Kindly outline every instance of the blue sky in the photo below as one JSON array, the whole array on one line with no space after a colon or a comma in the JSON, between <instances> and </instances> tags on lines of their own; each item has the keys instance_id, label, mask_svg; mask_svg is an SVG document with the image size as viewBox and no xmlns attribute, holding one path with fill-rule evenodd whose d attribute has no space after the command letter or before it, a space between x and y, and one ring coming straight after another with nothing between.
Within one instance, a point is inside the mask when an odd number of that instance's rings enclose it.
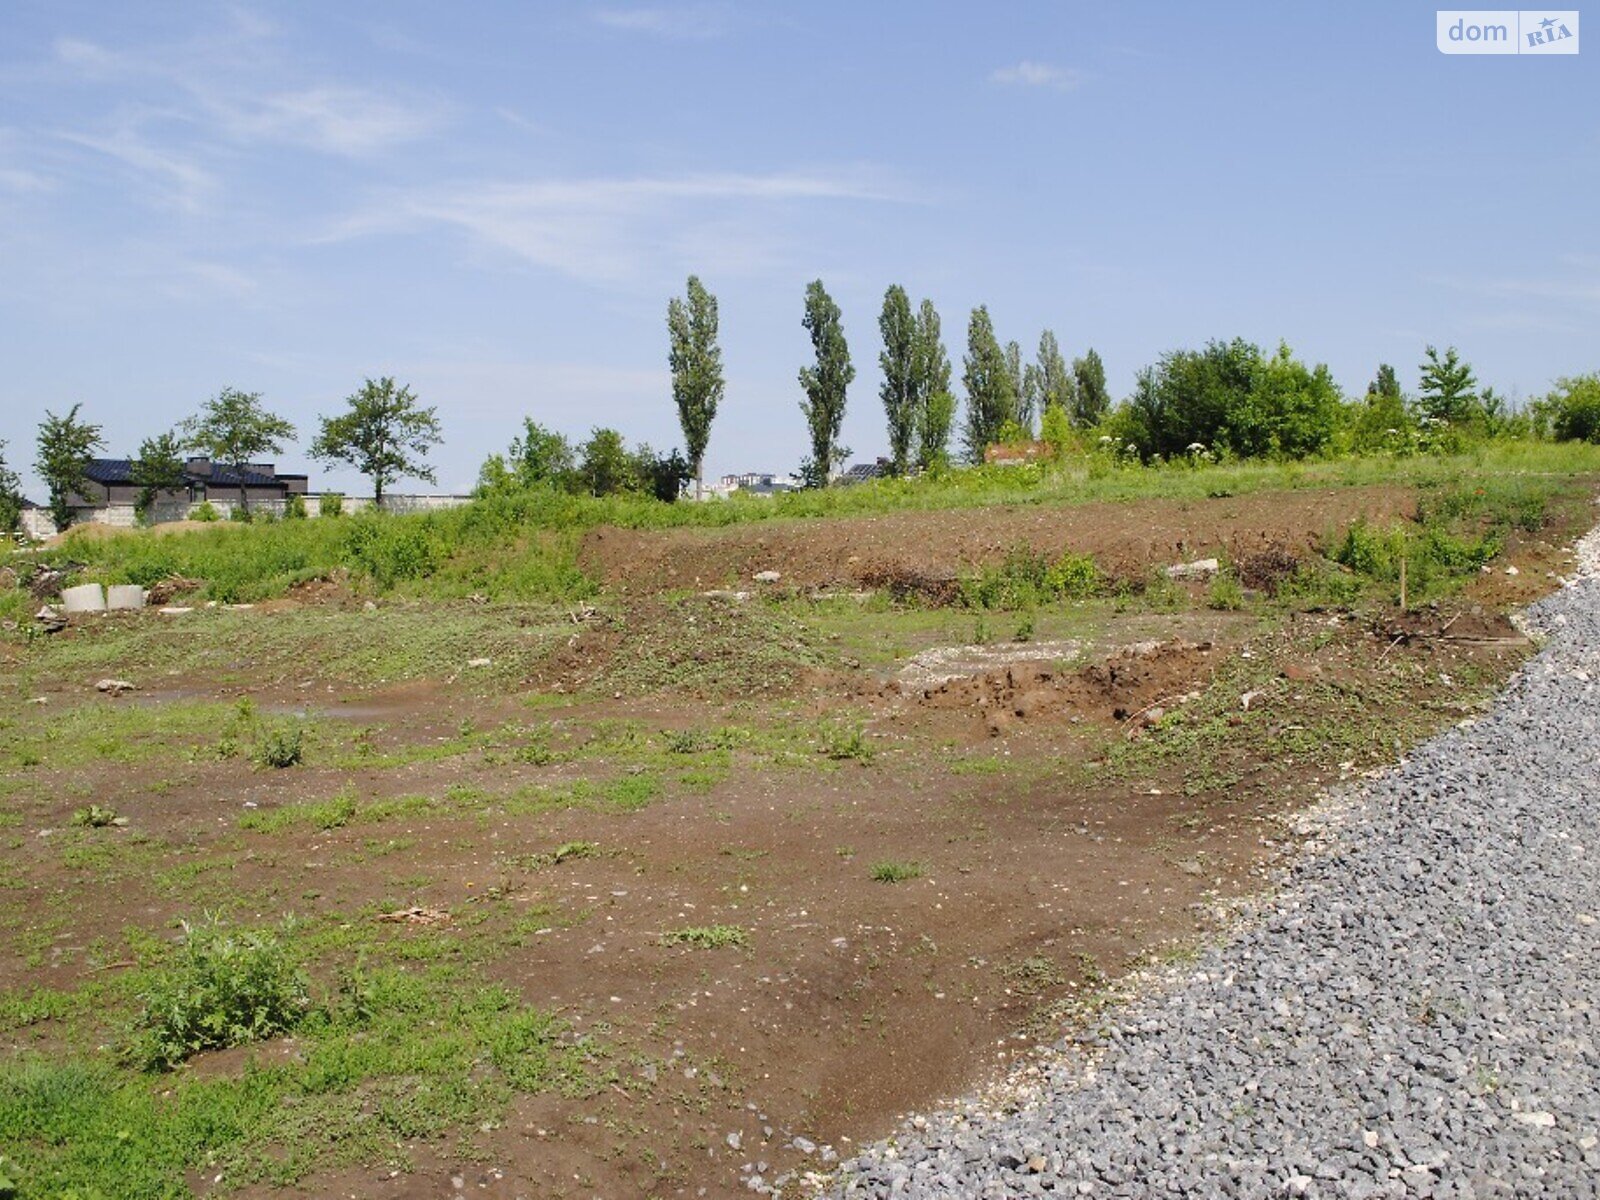
<instances>
[{"instance_id":1,"label":"blue sky","mask_svg":"<svg viewBox=\"0 0 1600 1200\"><path fill-rule=\"evenodd\" d=\"M7 0L0 39L0 438L29 487L37 421L80 400L118 454L177 422L225 385L255 391L306 432L279 463L300 470L315 422L370 376L394 374L440 411L447 442L435 453L441 488L463 490L527 415L577 437L601 423L662 448L680 442L666 374L665 303L695 271L720 299L728 394L712 432L706 472L792 468L806 451L796 372L810 350L800 322L805 282L820 276L841 305L858 370L842 438L861 458L884 450L876 320L885 287L896 282L938 304L957 376L969 309L987 303L1001 335L1031 350L1049 326L1070 356L1098 348L1117 396L1164 349L1238 335L1327 362L1348 393L1361 391L1379 361L1392 361L1411 388L1425 343L1457 344L1487 384L1528 397L1561 375L1600 368L1600 99L1595 46L1575 57L1445 57L1434 48L1434 7L1405 2L1260 4L625 3L154 5ZM351 476L314 470L314 483L357 488Z\"/></svg>"}]
</instances>

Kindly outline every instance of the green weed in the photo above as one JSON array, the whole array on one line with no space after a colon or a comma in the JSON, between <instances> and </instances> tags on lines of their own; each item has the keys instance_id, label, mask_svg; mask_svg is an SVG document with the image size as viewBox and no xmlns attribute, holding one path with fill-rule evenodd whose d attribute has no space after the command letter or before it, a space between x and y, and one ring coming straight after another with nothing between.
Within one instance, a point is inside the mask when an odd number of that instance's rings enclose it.
<instances>
[{"instance_id":1,"label":"green weed","mask_svg":"<svg viewBox=\"0 0 1600 1200\"><path fill-rule=\"evenodd\" d=\"M742 947L748 944L748 935L742 927L725 925L690 927L666 932L661 937L662 944L668 946L683 945L705 949L714 949L730 947Z\"/></svg>"},{"instance_id":2,"label":"green weed","mask_svg":"<svg viewBox=\"0 0 1600 1200\"><path fill-rule=\"evenodd\" d=\"M133 1061L147 1069L167 1071L198 1051L237 1045L290 1031L304 1018L310 1006L307 982L275 934L269 931L228 930L212 919L194 925L184 924L184 938L177 962L156 976L145 999L136 1041L130 1052Z\"/></svg>"},{"instance_id":3,"label":"green weed","mask_svg":"<svg viewBox=\"0 0 1600 1200\"><path fill-rule=\"evenodd\" d=\"M869 876L873 881L892 884L919 878L923 873L920 863L885 860L874 864L869 871Z\"/></svg>"}]
</instances>

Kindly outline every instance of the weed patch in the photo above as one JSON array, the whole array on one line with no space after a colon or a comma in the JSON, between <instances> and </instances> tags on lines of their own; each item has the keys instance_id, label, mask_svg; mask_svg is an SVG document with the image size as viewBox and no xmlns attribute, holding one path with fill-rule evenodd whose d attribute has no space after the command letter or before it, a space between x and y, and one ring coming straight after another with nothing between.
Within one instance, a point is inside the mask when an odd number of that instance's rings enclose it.
<instances>
[{"instance_id":1,"label":"weed patch","mask_svg":"<svg viewBox=\"0 0 1600 1200\"><path fill-rule=\"evenodd\" d=\"M662 935L662 944L668 946L687 946L703 949L716 949L730 947L742 947L748 944L748 935L742 927L725 925L691 927L670 931Z\"/></svg>"},{"instance_id":2,"label":"weed patch","mask_svg":"<svg viewBox=\"0 0 1600 1200\"><path fill-rule=\"evenodd\" d=\"M919 878L923 872L920 863L886 860L874 864L869 871L869 877L876 882L894 884Z\"/></svg>"}]
</instances>

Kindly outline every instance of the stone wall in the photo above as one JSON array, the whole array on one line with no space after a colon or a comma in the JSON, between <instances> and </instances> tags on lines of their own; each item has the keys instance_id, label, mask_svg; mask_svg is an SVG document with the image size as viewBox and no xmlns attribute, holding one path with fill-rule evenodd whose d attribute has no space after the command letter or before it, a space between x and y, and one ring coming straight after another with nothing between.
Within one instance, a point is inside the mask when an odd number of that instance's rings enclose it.
<instances>
[{"instance_id":1,"label":"stone wall","mask_svg":"<svg viewBox=\"0 0 1600 1200\"><path fill-rule=\"evenodd\" d=\"M384 496L382 507L385 512L401 514L437 511L459 507L471 502L471 497L462 495L391 495ZM139 525L134 504L113 504L100 507L77 509L75 524L93 524L132 529ZM26 509L21 516L22 529L30 538L41 540L54 536L58 531L47 509ZM199 504L157 504L152 510L150 524L158 524L192 518ZM250 512L282 518L288 506L288 500L253 500L249 506ZM343 496L342 513L347 515L373 507L373 497ZM238 500L213 497L208 502L222 520L228 520L238 505ZM306 516L314 520L321 515L320 494L304 496Z\"/></svg>"}]
</instances>

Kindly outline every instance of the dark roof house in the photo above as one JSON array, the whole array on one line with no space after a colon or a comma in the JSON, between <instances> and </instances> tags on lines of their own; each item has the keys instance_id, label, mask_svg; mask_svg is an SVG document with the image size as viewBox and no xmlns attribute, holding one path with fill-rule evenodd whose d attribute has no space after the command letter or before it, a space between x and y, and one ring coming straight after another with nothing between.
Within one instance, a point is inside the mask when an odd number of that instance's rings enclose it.
<instances>
[{"instance_id":1,"label":"dark roof house","mask_svg":"<svg viewBox=\"0 0 1600 1200\"><path fill-rule=\"evenodd\" d=\"M184 465L182 486L162 494L161 500L196 502L205 500L213 491L219 499L237 499L242 488L247 501L282 500L293 494L305 495L309 477L301 474L279 474L273 464L248 464L240 471L204 458L191 458ZM73 508L101 508L116 504L134 504L142 489L134 478L134 460L120 459L91 459L84 494L71 496L70 503Z\"/></svg>"}]
</instances>

